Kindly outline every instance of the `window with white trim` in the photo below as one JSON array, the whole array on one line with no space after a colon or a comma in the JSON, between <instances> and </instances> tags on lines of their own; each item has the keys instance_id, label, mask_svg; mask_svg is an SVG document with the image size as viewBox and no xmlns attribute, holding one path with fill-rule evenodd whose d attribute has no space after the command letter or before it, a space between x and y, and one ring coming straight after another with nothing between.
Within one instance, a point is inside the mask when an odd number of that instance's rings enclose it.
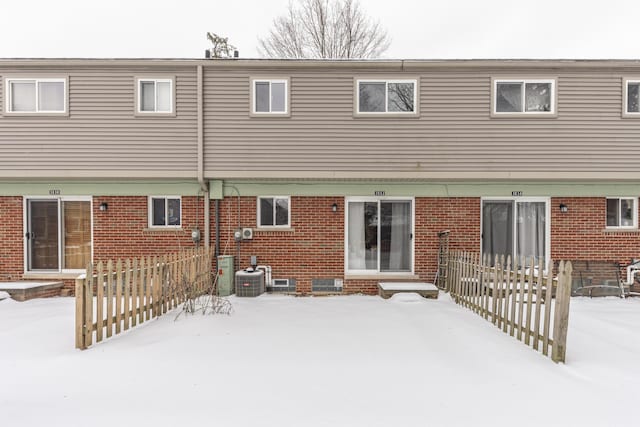
<instances>
[{"instance_id":1,"label":"window with white trim","mask_svg":"<svg viewBox=\"0 0 640 427\"><path fill-rule=\"evenodd\" d=\"M357 101L357 112L366 114L371 113L413 114L416 112L417 84L417 80L358 80Z\"/></svg>"},{"instance_id":2,"label":"window with white trim","mask_svg":"<svg viewBox=\"0 0 640 427\"><path fill-rule=\"evenodd\" d=\"M258 196L257 217L258 227L290 227L290 196Z\"/></svg>"},{"instance_id":3,"label":"window with white trim","mask_svg":"<svg viewBox=\"0 0 640 427\"><path fill-rule=\"evenodd\" d=\"M181 227L181 198L178 196L149 196L149 227L155 228L160 227L177 228Z\"/></svg>"},{"instance_id":4,"label":"window with white trim","mask_svg":"<svg viewBox=\"0 0 640 427\"><path fill-rule=\"evenodd\" d=\"M628 114L640 114L640 80L626 80L626 101L625 112Z\"/></svg>"},{"instance_id":5,"label":"window with white trim","mask_svg":"<svg viewBox=\"0 0 640 427\"><path fill-rule=\"evenodd\" d=\"M143 114L146 113L173 113L173 79L152 79L142 78L138 80L138 112Z\"/></svg>"},{"instance_id":6,"label":"window with white trim","mask_svg":"<svg viewBox=\"0 0 640 427\"><path fill-rule=\"evenodd\" d=\"M346 220L345 245L346 269L347 273L411 273L413 269L413 199L384 199L365 197L349 197L346 201Z\"/></svg>"},{"instance_id":7,"label":"window with white trim","mask_svg":"<svg viewBox=\"0 0 640 427\"><path fill-rule=\"evenodd\" d=\"M252 112L258 114L288 114L288 81L284 79L264 80L253 80L253 103Z\"/></svg>"},{"instance_id":8,"label":"window with white trim","mask_svg":"<svg viewBox=\"0 0 640 427\"><path fill-rule=\"evenodd\" d=\"M8 78L5 85L7 92L6 111L12 113L66 113L66 79L56 78Z\"/></svg>"},{"instance_id":9,"label":"window with white trim","mask_svg":"<svg viewBox=\"0 0 640 427\"><path fill-rule=\"evenodd\" d=\"M544 80L494 80L494 113L499 114L555 114L555 80L549 79Z\"/></svg>"},{"instance_id":10,"label":"window with white trim","mask_svg":"<svg viewBox=\"0 0 640 427\"><path fill-rule=\"evenodd\" d=\"M606 215L606 223L608 228L637 228L637 215L636 198L607 198Z\"/></svg>"}]
</instances>

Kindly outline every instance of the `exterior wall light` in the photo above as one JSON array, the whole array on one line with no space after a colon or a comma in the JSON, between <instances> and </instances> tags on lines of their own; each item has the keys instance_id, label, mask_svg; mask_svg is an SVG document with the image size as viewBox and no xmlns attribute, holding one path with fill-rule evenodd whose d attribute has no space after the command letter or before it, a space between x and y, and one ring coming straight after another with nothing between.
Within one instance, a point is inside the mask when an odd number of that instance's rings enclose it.
<instances>
[{"instance_id":1,"label":"exterior wall light","mask_svg":"<svg viewBox=\"0 0 640 427\"><path fill-rule=\"evenodd\" d=\"M338 207L337 203L333 203L332 206L332 212L335 212L333 213L337 212L338 208Z\"/></svg>"},{"instance_id":2,"label":"exterior wall light","mask_svg":"<svg viewBox=\"0 0 640 427\"><path fill-rule=\"evenodd\" d=\"M108 203L104 202L99 205L100 212L101 211L107 211L108 207Z\"/></svg>"},{"instance_id":3,"label":"exterior wall light","mask_svg":"<svg viewBox=\"0 0 640 427\"><path fill-rule=\"evenodd\" d=\"M560 212L563 213L567 213L568 211L568 206L562 203L562 204L559 205Z\"/></svg>"}]
</instances>

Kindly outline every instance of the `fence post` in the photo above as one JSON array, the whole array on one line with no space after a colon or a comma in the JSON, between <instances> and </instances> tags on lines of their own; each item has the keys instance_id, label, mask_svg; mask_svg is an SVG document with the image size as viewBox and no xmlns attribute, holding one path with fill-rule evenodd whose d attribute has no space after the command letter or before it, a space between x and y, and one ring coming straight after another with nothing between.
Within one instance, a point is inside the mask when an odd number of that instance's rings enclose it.
<instances>
[{"instance_id":1,"label":"fence post","mask_svg":"<svg viewBox=\"0 0 640 427\"><path fill-rule=\"evenodd\" d=\"M84 330L86 326L85 317L86 311L84 306L86 305L84 287L85 280L80 277L75 279L75 303L76 307L75 320L75 338L76 348L81 349L86 349L85 340L85 332Z\"/></svg>"},{"instance_id":2,"label":"fence post","mask_svg":"<svg viewBox=\"0 0 640 427\"><path fill-rule=\"evenodd\" d=\"M554 317L552 359L556 363L565 361L566 351L566 342L568 326L569 307L570 303L571 282L572 266L570 261L564 262L561 261L559 266L558 275L558 287L556 293L556 299Z\"/></svg>"},{"instance_id":3,"label":"fence post","mask_svg":"<svg viewBox=\"0 0 640 427\"><path fill-rule=\"evenodd\" d=\"M450 293L451 293L451 287L452 277L451 279L452 272L451 257L451 253L446 254L447 260L447 275L445 279L445 292Z\"/></svg>"}]
</instances>

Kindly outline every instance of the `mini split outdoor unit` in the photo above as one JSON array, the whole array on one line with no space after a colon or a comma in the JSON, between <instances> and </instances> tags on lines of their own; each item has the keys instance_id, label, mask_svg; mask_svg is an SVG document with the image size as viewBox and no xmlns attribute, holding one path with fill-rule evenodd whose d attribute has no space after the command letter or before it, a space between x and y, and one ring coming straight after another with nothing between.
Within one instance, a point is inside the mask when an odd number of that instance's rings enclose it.
<instances>
[{"instance_id":1,"label":"mini split outdoor unit","mask_svg":"<svg viewBox=\"0 0 640 427\"><path fill-rule=\"evenodd\" d=\"M253 229L251 228L243 228L242 231L242 239L245 240L249 240L253 239Z\"/></svg>"},{"instance_id":2,"label":"mini split outdoor unit","mask_svg":"<svg viewBox=\"0 0 640 427\"><path fill-rule=\"evenodd\" d=\"M260 295L265 292L265 282L264 271L260 270L241 270L236 272L235 278L236 280L236 297L255 297Z\"/></svg>"}]
</instances>

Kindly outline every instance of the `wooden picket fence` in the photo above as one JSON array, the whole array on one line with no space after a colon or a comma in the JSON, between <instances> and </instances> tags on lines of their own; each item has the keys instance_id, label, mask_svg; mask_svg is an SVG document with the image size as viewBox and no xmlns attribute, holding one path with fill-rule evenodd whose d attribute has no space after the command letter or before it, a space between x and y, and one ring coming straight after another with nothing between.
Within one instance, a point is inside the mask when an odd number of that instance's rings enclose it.
<instances>
[{"instance_id":1,"label":"wooden picket fence","mask_svg":"<svg viewBox=\"0 0 640 427\"><path fill-rule=\"evenodd\" d=\"M513 264L510 257L496 256L492 259L489 255L482 255L464 252L451 252L449 255L446 288L456 303L468 308L494 324L503 331L548 356L550 346L552 360L556 362L565 362L571 283L572 266L570 262L560 261L557 271L557 278L553 278L551 270L545 277L542 263L536 266L534 259L513 258Z\"/></svg>"},{"instance_id":2,"label":"wooden picket fence","mask_svg":"<svg viewBox=\"0 0 640 427\"><path fill-rule=\"evenodd\" d=\"M76 348L85 349L94 342L98 342L127 330L177 307L188 299L208 292L211 285L211 275L213 248L197 248L161 256L102 262L87 265L86 274L76 279L75 289L76 295Z\"/></svg>"}]
</instances>

